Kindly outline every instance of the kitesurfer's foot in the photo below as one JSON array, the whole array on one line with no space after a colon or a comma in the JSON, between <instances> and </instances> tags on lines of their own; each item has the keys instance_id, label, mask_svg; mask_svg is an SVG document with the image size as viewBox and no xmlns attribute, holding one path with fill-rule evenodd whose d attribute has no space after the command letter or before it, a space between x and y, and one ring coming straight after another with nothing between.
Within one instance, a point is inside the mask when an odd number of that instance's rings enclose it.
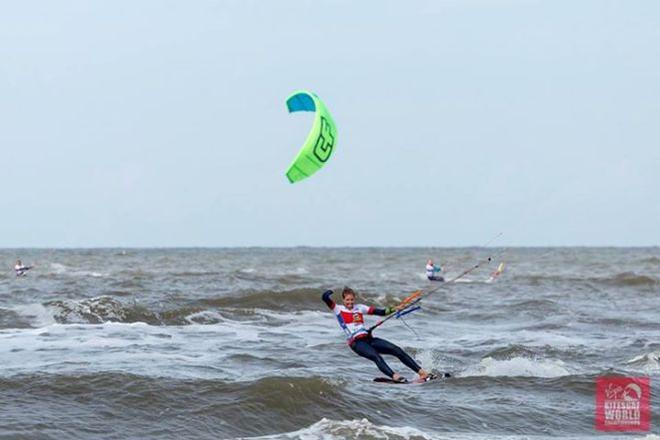
<instances>
[{"instance_id":1,"label":"kitesurfer's foot","mask_svg":"<svg viewBox=\"0 0 660 440\"><path fill-rule=\"evenodd\" d=\"M438 375L434 373L430 373L426 372L423 368L416 373L419 374L419 378L426 382L430 380L437 379ZM448 375L446 376L443 375L443 377L449 377Z\"/></svg>"},{"instance_id":2,"label":"kitesurfer's foot","mask_svg":"<svg viewBox=\"0 0 660 440\"><path fill-rule=\"evenodd\" d=\"M432 380L438 378L438 377L436 374L427 372L425 370L421 369L420 370L418 373L419 376L421 380L426 381Z\"/></svg>"},{"instance_id":3,"label":"kitesurfer's foot","mask_svg":"<svg viewBox=\"0 0 660 440\"><path fill-rule=\"evenodd\" d=\"M419 378L425 382L427 382L430 380L437 379L438 375L434 373L429 373L422 369L417 372L418 375L419 373Z\"/></svg>"},{"instance_id":4,"label":"kitesurfer's foot","mask_svg":"<svg viewBox=\"0 0 660 440\"><path fill-rule=\"evenodd\" d=\"M406 383L407 381L404 377L397 373L394 373L393 377L392 375L392 379L394 382L401 383Z\"/></svg>"}]
</instances>

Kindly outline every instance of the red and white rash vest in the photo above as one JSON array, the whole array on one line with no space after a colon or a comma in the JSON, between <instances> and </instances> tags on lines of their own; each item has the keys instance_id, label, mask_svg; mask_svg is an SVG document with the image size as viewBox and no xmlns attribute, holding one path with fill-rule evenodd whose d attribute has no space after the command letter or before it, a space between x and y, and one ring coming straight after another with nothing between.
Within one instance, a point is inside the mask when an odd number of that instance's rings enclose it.
<instances>
[{"instance_id":1,"label":"red and white rash vest","mask_svg":"<svg viewBox=\"0 0 660 440\"><path fill-rule=\"evenodd\" d=\"M355 304L352 309L348 309L344 305L336 304L330 297L333 293L330 289L323 294L323 300L336 316L340 326L345 331L349 346L357 339L370 336L364 324L364 314L373 315L378 315L382 316L386 314L386 310L373 307L362 304Z\"/></svg>"}]
</instances>

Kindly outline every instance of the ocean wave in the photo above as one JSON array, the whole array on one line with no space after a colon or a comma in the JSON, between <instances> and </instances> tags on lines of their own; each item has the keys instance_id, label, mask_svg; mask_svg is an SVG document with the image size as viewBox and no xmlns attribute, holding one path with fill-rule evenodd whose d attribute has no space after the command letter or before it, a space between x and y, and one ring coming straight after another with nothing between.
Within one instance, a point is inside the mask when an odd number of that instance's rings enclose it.
<instances>
[{"instance_id":1,"label":"ocean wave","mask_svg":"<svg viewBox=\"0 0 660 440\"><path fill-rule=\"evenodd\" d=\"M275 311L298 310L326 310L327 308L321 299L323 289L309 288L299 288L301 289L277 290L248 290L240 292L236 295L205 299L199 301L204 305L221 308L230 307L236 309L266 309ZM386 304L395 304L402 299L389 295L360 294L359 302ZM341 301L340 293L335 293L334 298L337 302Z\"/></svg>"},{"instance_id":2,"label":"ocean wave","mask_svg":"<svg viewBox=\"0 0 660 440\"><path fill-rule=\"evenodd\" d=\"M215 379L195 379L143 376L129 373L103 371L83 374L27 374L0 378L0 399L22 410L4 411L3 423L21 425L25 432L51 427L54 436L65 425L67 429L82 430L92 425L110 437L130 438L144 436L151 438L170 438L166 435L147 435L145 431L165 433L184 432L191 438L215 438L292 439L343 438L370 439L390 438L403 439L519 439L520 435L492 435L498 433L543 435L575 432L576 426L586 429L581 415L569 423L578 423L567 428L565 412L552 413L554 407L529 407L524 395L554 393L591 404L595 375L579 375L548 378L518 377L463 377L411 387L373 385L370 381L342 380L319 377L266 377L244 382ZM511 399L498 393L501 388L516 390ZM488 420L493 411L503 416ZM475 398L481 403L478 407L474 405ZM68 410L62 413L62 405Z\"/></svg>"},{"instance_id":3,"label":"ocean wave","mask_svg":"<svg viewBox=\"0 0 660 440\"><path fill-rule=\"evenodd\" d=\"M532 314L546 316L548 312L552 312L560 310L559 304L549 299L529 299L527 300L519 301L509 305L508 304L507 311L512 312L531 312Z\"/></svg>"},{"instance_id":4,"label":"ocean wave","mask_svg":"<svg viewBox=\"0 0 660 440\"><path fill-rule=\"evenodd\" d=\"M0 398L4 402L10 401L16 408L37 402L39 417L20 411L9 411L3 406L3 424L19 423L25 431L50 426L52 430L60 432L62 426L77 429L93 426L108 436L122 438L145 435L143 426L131 432L136 420L161 432L173 433L183 431L188 438L208 438L210 426L216 438L262 435L294 430L311 423L313 415L334 412L331 408L351 408L350 394L342 393L337 384L319 377L269 377L246 383L228 382L220 380L189 380L146 377L128 373L101 372L81 375L35 374L0 378ZM157 426L149 422L158 417ZM62 405L66 405L67 411L62 412ZM189 423L192 416L197 423Z\"/></svg>"},{"instance_id":5,"label":"ocean wave","mask_svg":"<svg viewBox=\"0 0 660 440\"><path fill-rule=\"evenodd\" d=\"M660 372L660 351L653 351L655 352L646 353L635 357L627 361L625 364L636 370L644 372L646 374L654 374Z\"/></svg>"},{"instance_id":6,"label":"ocean wave","mask_svg":"<svg viewBox=\"0 0 660 440\"><path fill-rule=\"evenodd\" d=\"M605 277L580 277L556 275L534 275L518 276L516 279L523 282L527 282L535 286L544 283L591 283L597 285L602 285L612 287L653 287L660 284L660 281L649 275L639 274L632 272L624 272Z\"/></svg>"},{"instance_id":7,"label":"ocean wave","mask_svg":"<svg viewBox=\"0 0 660 440\"><path fill-rule=\"evenodd\" d=\"M467 432L428 432L409 426L402 426L398 427L385 425L378 425L366 419L334 420L324 418L310 426L295 431L272 435L245 438L244 440L342 440L348 439L359 440L502 440L529 440L531 436L523 435L488 434ZM573 436L558 436L534 435L533 438L537 440L569 440L590 439L593 435ZM649 434L641 440L660 440L656 434ZM627 436L608 435L608 439L627 439Z\"/></svg>"},{"instance_id":8,"label":"ocean wave","mask_svg":"<svg viewBox=\"0 0 660 440\"><path fill-rule=\"evenodd\" d=\"M659 281L654 278L650 276L645 275L641 275L631 272L623 272L625 273L620 273L610 278L606 278L603 282L607 283L613 286L624 287L628 286L633 287L649 286L650 287L659 284Z\"/></svg>"},{"instance_id":9,"label":"ocean wave","mask_svg":"<svg viewBox=\"0 0 660 440\"><path fill-rule=\"evenodd\" d=\"M657 257L653 256L651 257L645 258L641 260L641 263L644 263L654 265L660 265L660 257Z\"/></svg>"},{"instance_id":10,"label":"ocean wave","mask_svg":"<svg viewBox=\"0 0 660 440\"><path fill-rule=\"evenodd\" d=\"M220 322L218 315L198 307L183 307L158 312L149 310L146 306L135 302L125 303L110 296L101 296L87 299L75 300L54 300L39 304L18 305L10 309L0 309L0 328L39 328L53 323L64 324L100 324L109 322L130 323L145 323L151 325L181 325Z\"/></svg>"},{"instance_id":11,"label":"ocean wave","mask_svg":"<svg viewBox=\"0 0 660 440\"><path fill-rule=\"evenodd\" d=\"M23 314L18 311L14 309L0 308L0 329L7 328L17 328L15 329L32 328L32 323L37 316L37 314L32 314L32 315L28 312Z\"/></svg>"},{"instance_id":12,"label":"ocean wave","mask_svg":"<svg viewBox=\"0 0 660 440\"><path fill-rule=\"evenodd\" d=\"M52 262L43 266L35 264L32 265L33 270L29 271L27 279L40 278L50 280L60 279L64 277L85 278L105 278L110 276L110 273L96 270L74 269L71 267L61 263ZM9 276L11 278L15 277L13 273Z\"/></svg>"},{"instance_id":13,"label":"ocean wave","mask_svg":"<svg viewBox=\"0 0 660 440\"><path fill-rule=\"evenodd\" d=\"M134 303L124 303L110 296L103 296L79 300L54 300L39 304L35 303L15 306L10 309L0 309L0 329L40 328L54 323L63 324L100 324L109 322L130 323L144 323L152 325L183 325L195 323L216 323L220 320L211 318L212 312L209 311L209 318L195 315L205 312L201 309L193 307L185 307L167 311L155 312L140 304Z\"/></svg>"},{"instance_id":14,"label":"ocean wave","mask_svg":"<svg viewBox=\"0 0 660 440\"><path fill-rule=\"evenodd\" d=\"M175 272L169 273L166 275L173 277L180 278L193 277L191 278L198 277L209 277L222 276L223 274L222 272L214 271L205 271L199 270L201 271L189 271Z\"/></svg>"},{"instance_id":15,"label":"ocean wave","mask_svg":"<svg viewBox=\"0 0 660 440\"><path fill-rule=\"evenodd\" d=\"M508 360L516 358L536 359L551 356L556 356L563 353L563 351L550 345L528 346L517 344L511 344L496 348L487 353L483 358L492 358L498 360Z\"/></svg>"},{"instance_id":16,"label":"ocean wave","mask_svg":"<svg viewBox=\"0 0 660 440\"><path fill-rule=\"evenodd\" d=\"M571 374L563 361L538 358L518 357L513 357L509 359L496 359L492 357L486 357L481 360L479 364L471 367L461 374L461 376L487 376L530 377L549 378L563 376L567 376Z\"/></svg>"},{"instance_id":17,"label":"ocean wave","mask_svg":"<svg viewBox=\"0 0 660 440\"><path fill-rule=\"evenodd\" d=\"M319 309L324 306L321 300L321 291L317 289L302 288L304 289L294 289L282 291L266 290L249 290L241 292L237 295L227 296L205 299L201 300L201 303L210 306L222 308L228 307L237 308L261 308L275 310L306 309Z\"/></svg>"},{"instance_id":18,"label":"ocean wave","mask_svg":"<svg viewBox=\"0 0 660 440\"><path fill-rule=\"evenodd\" d=\"M264 281L275 282L283 285L294 284L292 285L310 281L309 272L305 267L297 267L294 269L278 270L266 269L244 268L233 271L230 275L234 279L242 281Z\"/></svg>"},{"instance_id":19,"label":"ocean wave","mask_svg":"<svg viewBox=\"0 0 660 440\"><path fill-rule=\"evenodd\" d=\"M34 304L17 305L10 309L0 309L0 328L14 328L19 329L23 328L42 327L56 322L52 313L48 308L41 304L33 303Z\"/></svg>"},{"instance_id":20,"label":"ocean wave","mask_svg":"<svg viewBox=\"0 0 660 440\"><path fill-rule=\"evenodd\" d=\"M132 323L141 322L153 325L215 324L223 320L223 315L229 314L235 318L260 314L266 316L268 312L313 311L326 310L317 289L299 289L281 292L269 291L257 291L238 296L203 299L166 310L152 310L148 306L137 302L121 301L112 296L105 295L92 298L76 300L54 300L39 304L16 306L10 309L0 309L0 328L13 328L38 327L52 323L69 324L98 324L108 322Z\"/></svg>"},{"instance_id":21,"label":"ocean wave","mask_svg":"<svg viewBox=\"0 0 660 440\"><path fill-rule=\"evenodd\" d=\"M77 300L58 300L50 301L44 304L51 311L54 321L61 324L84 323L98 324L106 322L122 322L126 323L135 322L143 322L151 324L158 324L162 322L158 315L149 311L144 307L136 304L130 305L126 305L119 301L109 296L96 297L96 298Z\"/></svg>"},{"instance_id":22,"label":"ocean wave","mask_svg":"<svg viewBox=\"0 0 660 440\"><path fill-rule=\"evenodd\" d=\"M203 310L187 314L184 318L188 323L192 324L209 325L216 324L224 320L223 316L219 313L215 311L207 310Z\"/></svg>"},{"instance_id":23,"label":"ocean wave","mask_svg":"<svg viewBox=\"0 0 660 440\"><path fill-rule=\"evenodd\" d=\"M484 424L482 411L466 405L455 387L445 389L442 384L408 388L356 384L316 377L267 377L248 382L230 382L222 380L197 380L158 378L118 372L101 372L92 374L72 375L34 374L0 378L0 398L19 408L29 407L34 413L22 411L5 411L3 423L20 424L26 432L50 427L53 433L62 433L61 426L80 431L91 426L110 437L131 438L141 436L152 438L170 438L165 435L148 435L149 432L165 433L182 432L189 438L208 438L211 431L214 438L315 439L319 438L340 439L481 439L493 438L492 431L499 432L506 426L515 431L514 426L504 418L491 428ZM429 426L468 431L442 434L431 431ZM458 385L473 390L477 384L459 380ZM523 427L532 428L534 421L526 421ZM449 403L455 411L441 411ZM520 436L501 436L494 438L513 439ZM507 408L520 417L517 409ZM515 386L516 381L510 381L507 386ZM556 424L564 421L558 415ZM67 411L61 412L62 405L66 405ZM592 382L589 397L593 395ZM343 420L349 414L351 419Z\"/></svg>"},{"instance_id":24,"label":"ocean wave","mask_svg":"<svg viewBox=\"0 0 660 440\"><path fill-rule=\"evenodd\" d=\"M379 426L372 423L368 419L336 421L324 418L308 427L293 432L259 437L251 437L250 440L304 440L321 439L325 440L364 439L413 440L433 440L450 437L444 437L434 436L415 428L406 426L402 427Z\"/></svg>"}]
</instances>

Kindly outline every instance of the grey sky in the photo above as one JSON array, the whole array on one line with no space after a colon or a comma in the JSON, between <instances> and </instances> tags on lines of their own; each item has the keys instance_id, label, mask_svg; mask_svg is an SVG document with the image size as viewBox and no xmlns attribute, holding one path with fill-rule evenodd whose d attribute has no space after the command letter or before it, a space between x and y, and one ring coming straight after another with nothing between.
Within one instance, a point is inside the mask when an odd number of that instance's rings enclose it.
<instances>
[{"instance_id":1,"label":"grey sky","mask_svg":"<svg viewBox=\"0 0 660 440\"><path fill-rule=\"evenodd\" d=\"M0 222L0 246L82 246L405 245L444 246L481 244L502 230L502 245L660 245L660 1L391 1L238 1L51 1L2 2L0 16L0 183L4 189ZM339 127L337 151L325 169L300 184L291 185L283 175L311 126L311 115L286 113L285 96L300 87L314 91L326 102Z\"/></svg>"}]
</instances>

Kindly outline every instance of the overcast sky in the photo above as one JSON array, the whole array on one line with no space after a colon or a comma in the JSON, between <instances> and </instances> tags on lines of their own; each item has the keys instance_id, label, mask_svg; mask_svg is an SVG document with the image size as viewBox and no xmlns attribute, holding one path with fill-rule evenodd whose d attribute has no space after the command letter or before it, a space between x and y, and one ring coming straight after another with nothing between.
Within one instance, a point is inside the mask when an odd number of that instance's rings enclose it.
<instances>
[{"instance_id":1,"label":"overcast sky","mask_svg":"<svg viewBox=\"0 0 660 440\"><path fill-rule=\"evenodd\" d=\"M0 181L4 194L0 203L0 246L4 247L392 245L447 246L480 245L501 231L500 245L660 245L660 1L492 1L65 1L2 1L0 15ZM284 174L311 127L312 114L287 114L284 100L292 91L305 88L320 95L339 125L336 150L325 168L304 182L289 184Z\"/></svg>"}]
</instances>

